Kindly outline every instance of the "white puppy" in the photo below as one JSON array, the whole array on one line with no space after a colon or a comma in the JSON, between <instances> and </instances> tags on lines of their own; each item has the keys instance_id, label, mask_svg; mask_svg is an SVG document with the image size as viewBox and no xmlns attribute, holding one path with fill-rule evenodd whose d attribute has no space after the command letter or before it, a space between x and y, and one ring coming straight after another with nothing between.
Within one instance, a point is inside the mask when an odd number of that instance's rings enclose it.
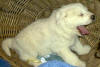
<instances>
[{"instance_id":1,"label":"white puppy","mask_svg":"<svg viewBox=\"0 0 100 67\"><path fill-rule=\"evenodd\" d=\"M7 53L8 56L12 56L11 55L9 48L11 48L15 50L19 55L20 59L24 61L28 61L29 64L33 65L36 63L34 62L39 62L37 58L38 55L43 56L45 56L52 53L53 52L57 54L63 58L64 61L68 63L77 66L82 67L86 67L86 64L78 58L78 56L72 52L72 50L76 52L76 53L80 55L87 54L90 50L91 49L90 46L86 45L82 45L79 40L78 37L79 36L81 36L80 31L83 34L88 34L88 32L83 26L83 25L87 25L93 22L91 21L95 19L93 13L89 12L87 8L81 4L79 3L74 3L72 4L66 5L56 10L54 10L50 17L43 19L38 20L34 22L21 31L15 38L9 38L3 41L2 46L3 50Z\"/></svg>"}]
</instances>

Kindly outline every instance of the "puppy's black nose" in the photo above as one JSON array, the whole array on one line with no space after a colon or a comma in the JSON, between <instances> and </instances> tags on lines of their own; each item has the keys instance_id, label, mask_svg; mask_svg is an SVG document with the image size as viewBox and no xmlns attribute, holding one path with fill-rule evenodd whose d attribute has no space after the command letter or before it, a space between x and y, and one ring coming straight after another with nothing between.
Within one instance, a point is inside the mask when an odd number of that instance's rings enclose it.
<instances>
[{"instance_id":1,"label":"puppy's black nose","mask_svg":"<svg viewBox=\"0 0 100 67\"><path fill-rule=\"evenodd\" d=\"M91 15L91 19L94 20L95 20L95 15Z\"/></svg>"}]
</instances>

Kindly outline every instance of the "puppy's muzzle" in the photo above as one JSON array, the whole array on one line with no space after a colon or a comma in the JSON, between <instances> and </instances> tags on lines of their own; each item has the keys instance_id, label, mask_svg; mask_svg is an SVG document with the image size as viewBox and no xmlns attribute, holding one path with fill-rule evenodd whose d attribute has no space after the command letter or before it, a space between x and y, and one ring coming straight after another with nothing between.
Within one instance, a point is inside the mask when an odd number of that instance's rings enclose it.
<instances>
[{"instance_id":1,"label":"puppy's muzzle","mask_svg":"<svg viewBox=\"0 0 100 67\"><path fill-rule=\"evenodd\" d=\"M91 15L91 17L89 17L93 20L94 20L96 19L95 15Z\"/></svg>"}]
</instances>

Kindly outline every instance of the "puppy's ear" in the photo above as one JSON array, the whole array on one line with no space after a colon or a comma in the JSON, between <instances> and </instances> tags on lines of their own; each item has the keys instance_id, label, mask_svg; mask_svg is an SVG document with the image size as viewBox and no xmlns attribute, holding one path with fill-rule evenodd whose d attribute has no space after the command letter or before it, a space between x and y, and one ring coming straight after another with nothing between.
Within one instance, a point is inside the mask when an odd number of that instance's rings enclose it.
<instances>
[{"instance_id":1,"label":"puppy's ear","mask_svg":"<svg viewBox=\"0 0 100 67\"><path fill-rule=\"evenodd\" d=\"M59 9L56 13L56 18L59 19L64 17L64 12L60 10Z\"/></svg>"},{"instance_id":2,"label":"puppy's ear","mask_svg":"<svg viewBox=\"0 0 100 67\"><path fill-rule=\"evenodd\" d=\"M56 13L56 17L57 23L61 23L65 21L63 20L67 17L67 13L66 15L65 12L62 10L57 10Z\"/></svg>"}]
</instances>

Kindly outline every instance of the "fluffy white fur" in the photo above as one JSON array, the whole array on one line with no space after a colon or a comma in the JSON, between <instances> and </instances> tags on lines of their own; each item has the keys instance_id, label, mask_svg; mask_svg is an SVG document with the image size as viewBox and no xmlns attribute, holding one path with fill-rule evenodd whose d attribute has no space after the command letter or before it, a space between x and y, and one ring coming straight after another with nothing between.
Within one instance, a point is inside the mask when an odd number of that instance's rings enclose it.
<instances>
[{"instance_id":1,"label":"fluffy white fur","mask_svg":"<svg viewBox=\"0 0 100 67\"><path fill-rule=\"evenodd\" d=\"M58 55L62 57L65 61L66 62L73 65L81 67L86 67L86 64L82 61L80 60L76 54L72 52L72 50L76 52L76 53L80 55L87 54L90 50L91 49L89 45L82 45L79 40L78 37L79 36L81 36L77 29L77 26L83 25L87 25L93 22L92 21L90 17L91 17L92 13L88 11L88 9L86 7L79 3L72 3L74 4L65 5L58 9L53 11L50 17L43 19L38 20L34 22L25 28L14 38L9 38L3 41L2 46L3 50L7 53L8 56L12 56L11 55L9 48L13 49L19 54L19 58L24 61L26 61L30 59L35 58L36 60L37 55L44 56L52 53L53 52L57 53ZM35 63L30 61L29 64L34 65ZM83 14L83 16L80 15Z\"/></svg>"}]
</instances>

